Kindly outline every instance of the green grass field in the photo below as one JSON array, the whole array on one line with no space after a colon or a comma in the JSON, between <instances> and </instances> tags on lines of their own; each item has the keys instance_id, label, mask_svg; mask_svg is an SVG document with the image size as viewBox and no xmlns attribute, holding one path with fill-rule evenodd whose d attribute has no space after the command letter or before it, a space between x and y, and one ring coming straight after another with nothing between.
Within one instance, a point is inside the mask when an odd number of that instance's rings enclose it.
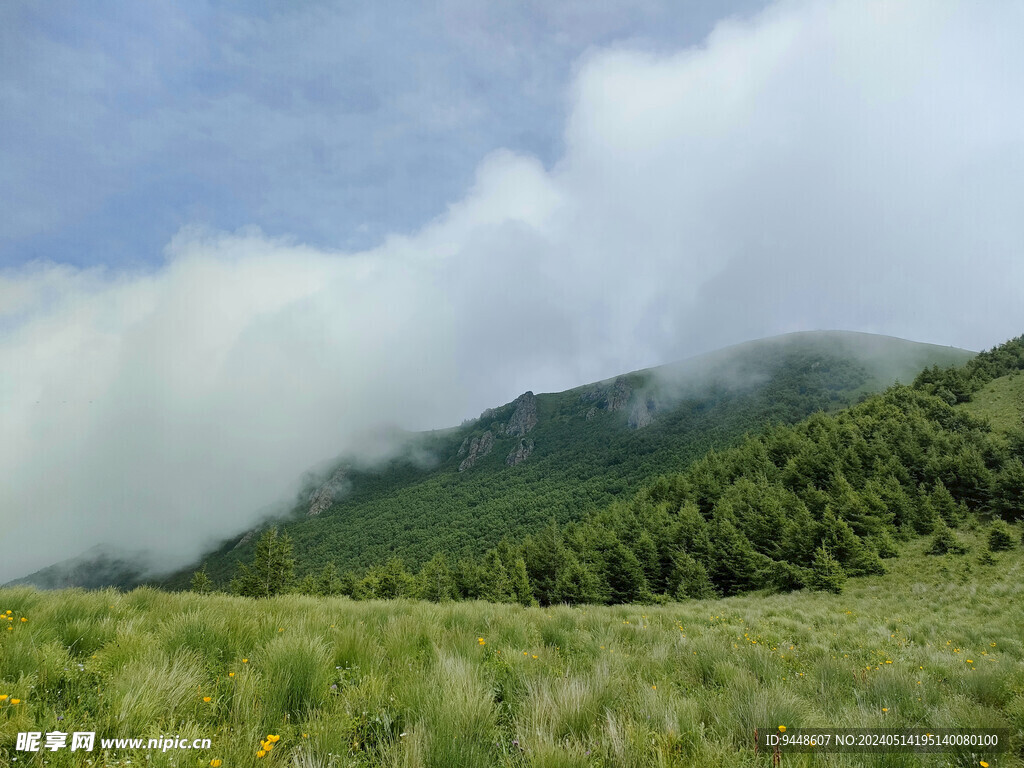
<instances>
[{"instance_id":1,"label":"green grass field","mask_svg":"<svg viewBox=\"0 0 1024 768\"><path fill-rule=\"evenodd\" d=\"M1021 416L1024 412L1024 371L994 379L974 394L971 402L965 403L962 407L973 415L986 417L996 431L1004 433L1024 433L1024 421Z\"/></svg>"},{"instance_id":2,"label":"green grass field","mask_svg":"<svg viewBox=\"0 0 1024 768\"><path fill-rule=\"evenodd\" d=\"M0 590L0 609L12 618L0 624L0 753L2 765L67 765L376 766L772 766L772 755L753 749L754 730L815 726L856 727L1008 727L1016 733L1011 754L970 756L953 763L950 755L782 755L782 765L962 765L1021 766L1024 705L1024 552L1018 547L984 564L981 535L964 534L972 550L964 556L925 557L919 540L881 576L850 580L843 595L801 592L649 606L527 608L483 603L360 602L292 596L263 600L142 590L127 592ZM211 737L212 749L162 753L143 750L15 752L18 731L95 731L98 737ZM269 735L281 737L259 757Z\"/></svg>"}]
</instances>

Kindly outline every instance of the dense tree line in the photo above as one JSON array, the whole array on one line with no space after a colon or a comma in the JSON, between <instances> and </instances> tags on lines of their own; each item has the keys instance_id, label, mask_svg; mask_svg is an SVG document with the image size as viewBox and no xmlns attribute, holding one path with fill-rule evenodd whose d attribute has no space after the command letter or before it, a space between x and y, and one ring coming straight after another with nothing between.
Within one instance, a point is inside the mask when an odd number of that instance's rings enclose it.
<instances>
[{"instance_id":1,"label":"dense tree line","mask_svg":"<svg viewBox=\"0 0 1024 768\"><path fill-rule=\"evenodd\" d=\"M414 573L396 557L362 571L338 574L331 561L295 584L290 578L279 587L317 594L345 594L357 599L407 596L439 601L469 599L524 603L619 603L729 595L755 589L789 590L805 587L838 591L846 577L884 572L884 560L897 554L896 541L929 535L934 554L962 552L956 530L972 519L998 519L989 532L989 546L994 552L1016 544L1008 523L1024 519L1024 443L997 439L986 424L953 405L963 391L1024 367L1024 337L984 354L979 363L957 370L924 372L912 386L897 386L835 415L818 412L795 426L774 425L726 450L709 452L684 471L666 475L626 501L615 502L579 521L551 521L516 545L503 540L480 557L452 557L440 549ZM237 592L261 595L281 558L272 558L277 532L265 534L256 551L268 564L244 567L235 582Z\"/></svg>"},{"instance_id":2,"label":"dense tree line","mask_svg":"<svg viewBox=\"0 0 1024 768\"><path fill-rule=\"evenodd\" d=\"M962 366L943 368L936 366L926 369L919 374L914 383L915 387L941 398L951 404L966 402L970 400L972 395L988 382L1017 370L1024 370L1024 336L1020 336L990 350L983 351Z\"/></svg>"}]
</instances>

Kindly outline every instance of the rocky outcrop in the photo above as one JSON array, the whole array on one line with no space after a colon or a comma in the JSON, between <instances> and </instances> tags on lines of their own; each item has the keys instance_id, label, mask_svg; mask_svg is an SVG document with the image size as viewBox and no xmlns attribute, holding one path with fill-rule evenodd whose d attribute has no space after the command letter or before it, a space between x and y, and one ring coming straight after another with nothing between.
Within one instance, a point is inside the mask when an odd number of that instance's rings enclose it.
<instances>
[{"instance_id":1,"label":"rocky outcrop","mask_svg":"<svg viewBox=\"0 0 1024 768\"><path fill-rule=\"evenodd\" d=\"M606 410L612 412L624 409L629 402L632 391L631 387L624 377L618 377L611 387L607 397L606 406Z\"/></svg>"},{"instance_id":2,"label":"rocky outcrop","mask_svg":"<svg viewBox=\"0 0 1024 768\"><path fill-rule=\"evenodd\" d=\"M625 377L618 377L611 385L598 385L590 388L579 397L582 402L595 404L586 414L588 420L593 418L596 414L595 407L608 412L612 412L624 409L629 403L632 393L632 388Z\"/></svg>"},{"instance_id":3,"label":"rocky outcrop","mask_svg":"<svg viewBox=\"0 0 1024 768\"><path fill-rule=\"evenodd\" d=\"M473 437L467 450L467 454L459 466L459 472L465 471L473 466L477 461L490 453L494 444L494 434L490 431L486 431L480 438Z\"/></svg>"},{"instance_id":4,"label":"rocky outcrop","mask_svg":"<svg viewBox=\"0 0 1024 768\"><path fill-rule=\"evenodd\" d=\"M507 466L515 466L526 460L534 450L534 441L521 438L518 443L508 455L505 462Z\"/></svg>"},{"instance_id":5,"label":"rocky outcrop","mask_svg":"<svg viewBox=\"0 0 1024 768\"><path fill-rule=\"evenodd\" d=\"M537 425L537 411L536 398L532 391L528 391L516 399L513 403L515 409L505 428L505 433L510 436L517 437L523 437Z\"/></svg>"},{"instance_id":6,"label":"rocky outcrop","mask_svg":"<svg viewBox=\"0 0 1024 768\"><path fill-rule=\"evenodd\" d=\"M470 438L467 436L463 441L459 448L457 452L457 457L461 458L466 455L470 442Z\"/></svg>"},{"instance_id":7,"label":"rocky outcrop","mask_svg":"<svg viewBox=\"0 0 1024 768\"><path fill-rule=\"evenodd\" d=\"M328 509L343 492L346 484L347 468L339 467L326 482L317 489L311 496L307 516L317 516Z\"/></svg>"},{"instance_id":8,"label":"rocky outcrop","mask_svg":"<svg viewBox=\"0 0 1024 768\"><path fill-rule=\"evenodd\" d=\"M258 530L254 529L245 533L232 549L236 550L242 547L251 541L255 536Z\"/></svg>"},{"instance_id":9,"label":"rocky outcrop","mask_svg":"<svg viewBox=\"0 0 1024 768\"><path fill-rule=\"evenodd\" d=\"M652 412L655 407L654 402L646 398L638 398L631 410L628 419L628 426L633 429L639 429L648 426L653 420Z\"/></svg>"}]
</instances>

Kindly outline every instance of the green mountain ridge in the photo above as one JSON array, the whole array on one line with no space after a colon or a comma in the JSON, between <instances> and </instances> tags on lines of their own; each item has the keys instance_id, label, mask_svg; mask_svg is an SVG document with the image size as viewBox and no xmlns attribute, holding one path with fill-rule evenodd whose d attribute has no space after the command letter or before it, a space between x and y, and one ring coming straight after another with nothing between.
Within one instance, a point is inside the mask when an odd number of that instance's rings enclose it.
<instances>
[{"instance_id":1,"label":"green mountain ridge","mask_svg":"<svg viewBox=\"0 0 1024 768\"><path fill-rule=\"evenodd\" d=\"M973 357L973 352L869 334L842 332L805 332L747 342L687 360L625 374L558 393L526 394L456 428L412 435L400 456L370 468L355 458L340 460L319 483L310 483L290 519L278 522L294 541L301 572L311 573L332 562L339 570L360 569L397 556L416 568L439 551L454 556L477 556L503 539L515 540L541 529L550 519L564 524L631 494L662 473L680 469L713 448L724 447L772 422L793 423L816 411L841 408L898 380L909 381L928 365L957 365ZM251 560L257 528L209 553L202 561L214 582L225 586L239 563ZM198 563L161 582L170 588L184 588Z\"/></svg>"},{"instance_id":2,"label":"green mountain ridge","mask_svg":"<svg viewBox=\"0 0 1024 768\"><path fill-rule=\"evenodd\" d=\"M225 587L240 562L251 560L257 532L271 524L280 525L295 541L300 573L312 573L330 562L341 570L362 569L396 555L415 568L438 552L475 557L504 539L519 540L553 520L565 524L631 495L662 473L678 471L713 448L723 448L770 423L793 423L818 410L837 410L898 381L910 381L925 367L959 365L974 356L968 351L864 333L830 331L797 333L750 341L685 360L625 374L558 393L526 394L455 428L389 436L402 447L391 459L373 462L360 455L340 458L318 477L309 476L292 514L233 537L192 565L156 583L172 588L187 587L192 571L203 563L215 583ZM113 585L127 588L146 580L136 558L105 553L91 569L89 552L17 580L46 588Z\"/></svg>"}]
</instances>

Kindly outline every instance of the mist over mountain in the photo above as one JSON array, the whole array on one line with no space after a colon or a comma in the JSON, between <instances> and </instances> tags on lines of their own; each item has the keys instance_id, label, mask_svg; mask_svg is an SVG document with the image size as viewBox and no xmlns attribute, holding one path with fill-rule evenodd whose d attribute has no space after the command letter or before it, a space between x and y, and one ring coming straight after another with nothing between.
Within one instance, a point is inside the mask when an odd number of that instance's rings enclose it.
<instances>
[{"instance_id":1,"label":"mist over mountain","mask_svg":"<svg viewBox=\"0 0 1024 768\"><path fill-rule=\"evenodd\" d=\"M366 433L358 444L333 461L323 461L296 479L297 499L265 508L262 515L286 526L310 564L332 560L345 569L370 564L397 552L415 566L437 549L476 554L506 537L519 537L551 519L566 522L635 490L661 472L675 471L710 448L726 446L741 435L772 421L792 423L817 410L833 410L899 380L910 381L923 367L964 362L973 353L859 332L799 333L753 341L668 365L637 371L555 394L526 394L453 428L420 433L391 430ZM241 529L216 553L204 558L213 577L226 580L237 562L251 556L254 534ZM128 586L160 571L152 557L125 556L112 571L110 557L97 559L97 572L115 577L109 583ZM27 580L42 586L103 581L87 570L88 556L35 573ZM166 583L183 587L183 576Z\"/></svg>"},{"instance_id":2,"label":"mist over mountain","mask_svg":"<svg viewBox=\"0 0 1024 768\"><path fill-rule=\"evenodd\" d=\"M154 545L184 561L259 521L265 506L291 507L303 472L360 445L386 425L415 432L443 428L526 392L555 392L762 336L820 328L844 328L976 349L1006 338L1023 326L1020 194L1024 12L1014 3L958 4L790 1L701 12L701 31L648 38L629 25L631 2L601 12L528 10L555 43L567 33L559 71L519 78L548 60L531 46L531 29L494 11L438 9L431 28L449 30L452 17L469 23L457 41L477 52L465 73L465 93L500 81L543 90L545 146L511 140L536 126L516 125L477 144L465 140L473 114L515 116L480 104L506 104L500 86L485 99L434 107L434 90L382 87L366 100L344 98L352 61L337 56L354 29L318 6L295 5L267 17L238 10L212 20L164 9L154 18L77 15L64 5L49 20L23 3L3 8L3 165L13 212L4 220L0 304L0 510L5 547L0 579L12 578L104 543L133 551ZM401 208L401 177L419 162L418 180L445 177L427 214L367 237L344 237L333 222L362 179L377 180L372 199ZM169 157L187 158L217 199L249 201L241 210L196 202ZM154 216L170 227L158 246L125 258L122 242ZM403 152L355 173L330 148L366 155L378 140ZM389 122L346 122L336 110L357 103L389 105ZM292 168L315 169L321 192L295 196L296 176L271 189ZM410 66L415 45L383 35L380 50ZM644 15L646 28L680 28L669 4ZM446 141L417 143L412 126L428 116ZM446 152L456 147L461 171L453 194ZM497 82L479 67L508 66ZM119 246L116 260L91 235Z\"/></svg>"}]
</instances>

